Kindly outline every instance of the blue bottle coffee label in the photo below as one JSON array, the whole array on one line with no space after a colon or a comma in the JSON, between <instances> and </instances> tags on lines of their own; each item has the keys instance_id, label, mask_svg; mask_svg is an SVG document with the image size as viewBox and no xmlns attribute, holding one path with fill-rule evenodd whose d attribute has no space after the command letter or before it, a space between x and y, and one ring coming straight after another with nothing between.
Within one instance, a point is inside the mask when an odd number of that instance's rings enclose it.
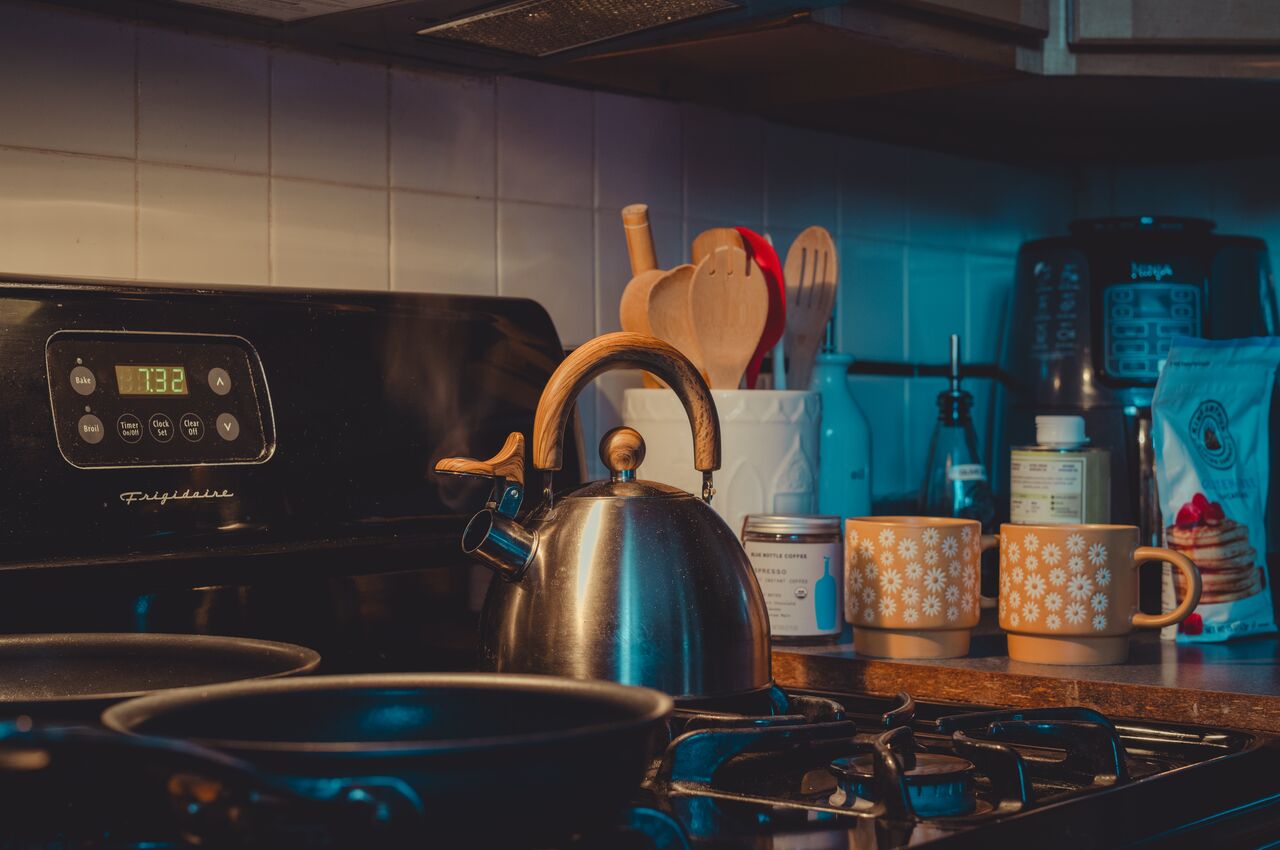
<instances>
[{"instance_id":1,"label":"blue bottle coffee label","mask_svg":"<svg viewBox=\"0 0 1280 850\"><path fill-rule=\"evenodd\" d=\"M744 545L765 598L770 618L771 633L775 637L819 637L839 634L842 627L841 591L843 586L841 548L840 543L790 543L747 541Z\"/></svg>"}]
</instances>

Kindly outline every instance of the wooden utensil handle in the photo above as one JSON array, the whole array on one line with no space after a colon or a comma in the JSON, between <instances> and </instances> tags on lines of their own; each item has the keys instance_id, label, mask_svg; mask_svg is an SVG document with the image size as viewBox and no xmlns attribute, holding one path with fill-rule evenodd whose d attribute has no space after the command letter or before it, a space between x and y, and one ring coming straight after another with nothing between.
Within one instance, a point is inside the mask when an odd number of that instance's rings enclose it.
<instances>
[{"instance_id":1,"label":"wooden utensil handle","mask_svg":"<svg viewBox=\"0 0 1280 850\"><path fill-rule=\"evenodd\" d=\"M691 421L694 446L694 467L705 473L720 468L720 426L711 392L693 364L675 348L656 338L628 332L615 332L592 339L572 352L553 373L538 403L533 432L533 463L540 470L560 470L563 463L563 437L573 402L583 387L600 374L614 369L633 368L649 371L666 381L679 397Z\"/></svg>"},{"instance_id":2,"label":"wooden utensil handle","mask_svg":"<svg viewBox=\"0 0 1280 850\"><path fill-rule=\"evenodd\" d=\"M511 432L500 451L489 459L484 461L465 457L450 457L439 460L435 466L435 470L442 473L500 478L524 486L524 438L520 432Z\"/></svg>"},{"instance_id":3,"label":"wooden utensil handle","mask_svg":"<svg viewBox=\"0 0 1280 850\"><path fill-rule=\"evenodd\" d=\"M1133 615L1131 621L1134 627L1161 628L1179 623L1187 617L1199 603L1202 591L1202 580L1198 569L1192 560L1180 553L1169 549L1158 547L1138 547L1133 556L1133 570L1148 561L1165 561L1171 563L1182 575L1187 591L1184 597L1174 610L1160 615L1152 615L1139 612Z\"/></svg>"},{"instance_id":4,"label":"wooden utensil handle","mask_svg":"<svg viewBox=\"0 0 1280 850\"><path fill-rule=\"evenodd\" d=\"M633 277L645 271L657 269L658 265L650 225L647 204L632 204L622 209L622 216Z\"/></svg>"}]
</instances>

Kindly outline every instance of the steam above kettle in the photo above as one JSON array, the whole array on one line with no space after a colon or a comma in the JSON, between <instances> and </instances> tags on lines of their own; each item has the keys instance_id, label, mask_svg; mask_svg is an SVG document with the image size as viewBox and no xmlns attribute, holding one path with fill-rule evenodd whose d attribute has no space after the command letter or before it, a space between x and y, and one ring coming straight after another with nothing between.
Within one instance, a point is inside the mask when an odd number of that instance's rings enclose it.
<instances>
[{"instance_id":1,"label":"steam above kettle","mask_svg":"<svg viewBox=\"0 0 1280 850\"><path fill-rule=\"evenodd\" d=\"M522 520L516 520L524 492L524 439L513 432L498 454L486 461L449 457L436 464L437 472L488 477L495 482L489 504L472 518L463 535L463 550L492 568L502 580L492 582L481 617L481 662L490 670L604 679L656 688L686 700L743 696L767 690L772 685L767 606L738 537L709 505L714 492L712 473L720 464L719 423L711 393L695 367L673 347L652 337L622 331L593 339L570 354L551 377L536 407L533 441L533 465L544 472L543 500ZM558 496L553 493L553 473L562 467L564 433L578 392L599 374L618 368L642 368L663 379L676 393L692 421L695 467L704 474L701 498L661 483L639 480L635 474L644 457L644 439L631 428L616 428L604 436L599 450L611 477Z\"/></svg>"}]
</instances>

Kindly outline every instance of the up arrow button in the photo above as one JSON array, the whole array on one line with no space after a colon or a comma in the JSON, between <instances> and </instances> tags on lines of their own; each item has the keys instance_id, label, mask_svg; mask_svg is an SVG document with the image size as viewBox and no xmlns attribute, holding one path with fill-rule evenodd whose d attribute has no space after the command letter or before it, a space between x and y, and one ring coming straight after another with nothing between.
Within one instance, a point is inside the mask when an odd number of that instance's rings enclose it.
<instances>
[{"instance_id":1,"label":"up arrow button","mask_svg":"<svg viewBox=\"0 0 1280 850\"><path fill-rule=\"evenodd\" d=\"M229 393L231 389L231 379L228 373L225 369L219 367L215 367L208 372L208 384L214 393L220 395L225 395Z\"/></svg>"}]
</instances>

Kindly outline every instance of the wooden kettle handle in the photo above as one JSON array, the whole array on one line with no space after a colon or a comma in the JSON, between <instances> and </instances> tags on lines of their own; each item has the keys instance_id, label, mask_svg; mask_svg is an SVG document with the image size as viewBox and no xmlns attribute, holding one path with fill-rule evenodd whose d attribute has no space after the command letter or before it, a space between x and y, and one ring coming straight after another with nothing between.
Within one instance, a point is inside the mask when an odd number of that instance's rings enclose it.
<instances>
[{"instance_id":1,"label":"wooden kettle handle","mask_svg":"<svg viewBox=\"0 0 1280 850\"><path fill-rule=\"evenodd\" d=\"M450 474L469 475L503 479L524 486L524 438L520 432L512 432L499 452L491 458L485 461L464 457L451 457L440 459L434 467L437 472Z\"/></svg>"},{"instance_id":2,"label":"wooden kettle handle","mask_svg":"<svg viewBox=\"0 0 1280 850\"><path fill-rule=\"evenodd\" d=\"M629 332L615 332L592 339L575 350L562 362L550 379L538 403L533 432L533 461L538 469L552 471L561 469L563 462L563 437L573 403L582 388L599 375L607 371L623 368L644 369L662 379L677 393L691 421L694 445L694 467L706 474L719 468L721 447L719 421L711 393L698 371L688 359L672 346L656 338Z\"/></svg>"}]
</instances>

